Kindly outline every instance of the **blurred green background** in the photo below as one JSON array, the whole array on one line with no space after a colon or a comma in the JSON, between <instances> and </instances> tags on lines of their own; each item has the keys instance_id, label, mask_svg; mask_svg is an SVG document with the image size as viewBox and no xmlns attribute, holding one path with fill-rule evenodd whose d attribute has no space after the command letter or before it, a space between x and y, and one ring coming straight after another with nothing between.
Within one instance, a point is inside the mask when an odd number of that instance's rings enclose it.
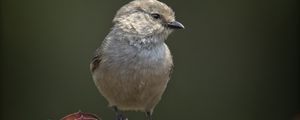
<instances>
[{"instance_id":1,"label":"blurred green background","mask_svg":"<svg viewBox=\"0 0 300 120\"><path fill-rule=\"evenodd\" d=\"M299 0L293 0L168 0L162 0L176 11L177 19L185 25L186 29L174 32L169 38L167 42L174 56L175 68L167 90L162 100L155 109L154 120L291 120L300 113L299 50ZM114 113L107 106L106 102L96 89L89 72L89 63L94 51L109 31L112 25L111 21L115 13L119 8L131 0L1 0L1 120L57 120L65 115L79 110L99 115L105 120L114 120ZM144 120L144 113L126 112L130 120Z\"/></svg>"}]
</instances>

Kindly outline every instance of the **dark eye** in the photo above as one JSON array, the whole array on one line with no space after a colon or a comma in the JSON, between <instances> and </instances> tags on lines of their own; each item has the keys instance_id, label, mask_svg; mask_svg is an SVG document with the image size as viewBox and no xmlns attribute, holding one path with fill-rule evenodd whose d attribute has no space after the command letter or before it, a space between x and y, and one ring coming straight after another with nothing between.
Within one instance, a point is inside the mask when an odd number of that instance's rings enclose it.
<instances>
[{"instance_id":1,"label":"dark eye","mask_svg":"<svg viewBox=\"0 0 300 120\"><path fill-rule=\"evenodd\" d=\"M156 19L160 19L161 17L161 15L156 13L151 14L152 17Z\"/></svg>"}]
</instances>

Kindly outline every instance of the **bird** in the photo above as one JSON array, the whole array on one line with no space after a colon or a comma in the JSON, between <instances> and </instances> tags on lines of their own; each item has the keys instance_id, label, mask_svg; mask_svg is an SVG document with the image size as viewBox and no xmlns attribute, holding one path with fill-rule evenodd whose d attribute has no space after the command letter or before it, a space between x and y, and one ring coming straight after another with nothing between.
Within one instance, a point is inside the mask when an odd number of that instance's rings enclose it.
<instances>
[{"instance_id":1,"label":"bird","mask_svg":"<svg viewBox=\"0 0 300 120\"><path fill-rule=\"evenodd\" d=\"M95 52L90 64L90 69L94 83L102 95L108 102L108 106L112 108L116 114L116 120L128 120L122 113L124 111L137 111L144 112L147 120L152 120L152 114L155 107L161 99L164 92L170 79L170 75L173 67L173 62L171 53L165 41L170 34L176 29L184 29L184 25L175 20L175 12L166 4L157 0L133 0L121 7L117 12L113 19L113 25L110 31Z\"/></svg>"}]
</instances>

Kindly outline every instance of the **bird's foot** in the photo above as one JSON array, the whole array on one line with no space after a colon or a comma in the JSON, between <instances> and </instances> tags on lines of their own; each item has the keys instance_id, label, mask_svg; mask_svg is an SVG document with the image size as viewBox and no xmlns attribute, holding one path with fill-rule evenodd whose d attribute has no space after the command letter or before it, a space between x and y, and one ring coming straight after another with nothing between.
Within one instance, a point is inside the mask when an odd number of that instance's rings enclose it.
<instances>
[{"instance_id":1,"label":"bird's foot","mask_svg":"<svg viewBox=\"0 0 300 120\"><path fill-rule=\"evenodd\" d=\"M146 116L147 120L152 120L152 112L148 112L150 111L146 112Z\"/></svg>"},{"instance_id":2,"label":"bird's foot","mask_svg":"<svg viewBox=\"0 0 300 120\"><path fill-rule=\"evenodd\" d=\"M128 120L128 118L127 118L123 115L121 111L118 111L120 110L116 107L118 106L112 106L113 110L116 114L116 120Z\"/></svg>"},{"instance_id":3,"label":"bird's foot","mask_svg":"<svg viewBox=\"0 0 300 120\"><path fill-rule=\"evenodd\" d=\"M127 118L122 114L117 114L117 119L115 120L128 120L128 118Z\"/></svg>"}]
</instances>

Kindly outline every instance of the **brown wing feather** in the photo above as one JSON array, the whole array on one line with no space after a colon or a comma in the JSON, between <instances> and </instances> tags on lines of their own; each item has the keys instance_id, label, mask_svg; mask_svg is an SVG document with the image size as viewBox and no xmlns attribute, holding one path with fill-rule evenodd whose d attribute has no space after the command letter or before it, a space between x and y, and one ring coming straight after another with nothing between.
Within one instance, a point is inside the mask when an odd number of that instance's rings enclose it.
<instances>
[{"instance_id":1,"label":"brown wing feather","mask_svg":"<svg viewBox=\"0 0 300 120\"><path fill-rule=\"evenodd\" d=\"M174 65L172 64L169 71L169 80L171 78L171 74L172 74L174 69Z\"/></svg>"},{"instance_id":2,"label":"brown wing feather","mask_svg":"<svg viewBox=\"0 0 300 120\"><path fill-rule=\"evenodd\" d=\"M92 57L92 62L90 64L90 68L91 72L94 72L96 68L97 69L99 67L101 60L101 53L99 49L97 49L95 54L93 58Z\"/></svg>"}]
</instances>

